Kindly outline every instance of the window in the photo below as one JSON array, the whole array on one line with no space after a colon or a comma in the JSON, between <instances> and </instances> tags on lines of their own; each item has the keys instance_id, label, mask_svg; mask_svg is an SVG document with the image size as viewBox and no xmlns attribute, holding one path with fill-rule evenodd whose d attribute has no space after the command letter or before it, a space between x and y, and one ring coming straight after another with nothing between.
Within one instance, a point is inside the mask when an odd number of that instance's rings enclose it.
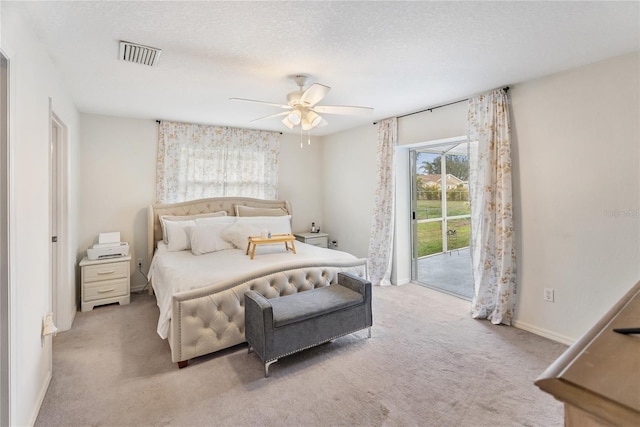
<instances>
[{"instance_id":1,"label":"window","mask_svg":"<svg viewBox=\"0 0 640 427\"><path fill-rule=\"evenodd\" d=\"M157 170L157 192L156 197L158 203L172 203L203 198L227 196L237 196L267 199L276 199L278 184L278 164L280 137L279 132L271 132L163 121L160 125Z\"/></svg>"}]
</instances>

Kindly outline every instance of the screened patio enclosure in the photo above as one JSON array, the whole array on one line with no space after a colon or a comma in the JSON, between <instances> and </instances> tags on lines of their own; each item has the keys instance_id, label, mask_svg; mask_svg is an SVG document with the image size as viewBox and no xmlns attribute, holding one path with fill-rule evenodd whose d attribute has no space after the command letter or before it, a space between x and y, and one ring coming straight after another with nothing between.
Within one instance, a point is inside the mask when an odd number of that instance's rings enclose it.
<instances>
[{"instance_id":1,"label":"screened patio enclosure","mask_svg":"<svg viewBox=\"0 0 640 427\"><path fill-rule=\"evenodd\" d=\"M472 281L469 245L471 221L470 222L468 145L466 137L442 144L426 145L410 151L412 196L412 280L422 285L427 286L468 299L472 297Z\"/></svg>"}]
</instances>

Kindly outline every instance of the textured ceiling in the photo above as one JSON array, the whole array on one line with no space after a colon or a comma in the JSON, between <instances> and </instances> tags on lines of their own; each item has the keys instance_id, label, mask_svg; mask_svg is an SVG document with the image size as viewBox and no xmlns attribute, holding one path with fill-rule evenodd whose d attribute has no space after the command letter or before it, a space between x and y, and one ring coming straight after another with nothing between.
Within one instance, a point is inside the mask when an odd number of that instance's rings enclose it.
<instances>
[{"instance_id":1,"label":"textured ceiling","mask_svg":"<svg viewBox=\"0 0 640 427\"><path fill-rule=\"evenodd\" d=\"M277 119L249 122L256 118L280 111L274 107L228 101L232 97L248 98L286 104L286 94L298 87L286 76L298 73L311 74L311 83L320 82L333 88L320 105L357 105L375 108L371 118L326 115L329 125L312 131L314 135L328 134L377 120L464 98L489 89L513 84L618 55L640 50L640 2L280 2L164 2L145 1L123 2L98 1L86 2L3 2L1 6L21 8L59 69L76 104L82 112L140 118L161 119L291 132ZM117 60L119 39L159 48L163 50L156 68Z\"/></svg>"}]
</instances>

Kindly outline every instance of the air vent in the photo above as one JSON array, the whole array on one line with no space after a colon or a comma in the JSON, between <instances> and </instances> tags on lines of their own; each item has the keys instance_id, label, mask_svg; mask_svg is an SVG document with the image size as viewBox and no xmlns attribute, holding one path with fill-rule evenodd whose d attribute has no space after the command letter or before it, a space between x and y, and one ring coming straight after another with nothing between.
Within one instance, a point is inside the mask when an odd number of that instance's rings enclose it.
<instances>
[{"instance_id":1,"label":"air vent","mask_svg":"<svg viewBox=\"0 0 640 427\"><path fill-rule=\"evenodd\" d=\"M124 41L120 41L119 59L125 61L151 66L156 65L160 55L161 49L151 47L133 43Z\"/></svg>"}]
</instances>

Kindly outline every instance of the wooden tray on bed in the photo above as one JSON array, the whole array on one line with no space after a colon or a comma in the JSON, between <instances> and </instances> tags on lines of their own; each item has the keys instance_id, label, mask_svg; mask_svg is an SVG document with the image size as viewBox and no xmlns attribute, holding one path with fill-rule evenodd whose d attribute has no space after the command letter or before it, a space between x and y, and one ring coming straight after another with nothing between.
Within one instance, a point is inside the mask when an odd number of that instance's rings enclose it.
<instances>
[{"instance_id":1,"label":"wooden tray on bed","mask_svg":"<svg viewBox=\"0 0 640 427\"><path fill-rule=\"evenodd\" d=\"M255 252L257 245L264 244L269 244L284 243L286 251L292 250L293 253L296 254L295 243L295 237L291 234L275 234L268 238L263 238L260 236L248 236L248 243L246 251L246 255L250 255L250 259L253 260ZM291 247L289 247L289 243L291 243Z\"/></svg>"}]
</instances>

